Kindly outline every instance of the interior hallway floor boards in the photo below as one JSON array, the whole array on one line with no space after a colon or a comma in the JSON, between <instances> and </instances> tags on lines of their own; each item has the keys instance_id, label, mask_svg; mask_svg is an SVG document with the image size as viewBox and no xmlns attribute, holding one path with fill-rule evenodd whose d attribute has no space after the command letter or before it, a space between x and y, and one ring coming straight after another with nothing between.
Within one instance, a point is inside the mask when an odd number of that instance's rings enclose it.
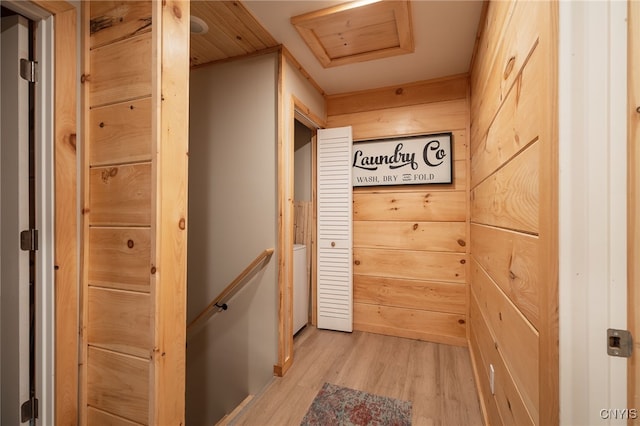
<instances>
[{"instance_id":1,"label":"interior hallway floor boards","mask_svg":"<svg viewBox=\"0 0 640 426\"><path fill-rule=\"evenodd\" d=\"M308 325L294 340L294 362L284 378L276 378L229 421L229 425L272 426L299 425L316 395L325 382L402 400L412 401L412 426L431 425L483 425L472 369L469 352L467 348L362 332L345 333L318 329Z\"/></svg>"}]
</instances>

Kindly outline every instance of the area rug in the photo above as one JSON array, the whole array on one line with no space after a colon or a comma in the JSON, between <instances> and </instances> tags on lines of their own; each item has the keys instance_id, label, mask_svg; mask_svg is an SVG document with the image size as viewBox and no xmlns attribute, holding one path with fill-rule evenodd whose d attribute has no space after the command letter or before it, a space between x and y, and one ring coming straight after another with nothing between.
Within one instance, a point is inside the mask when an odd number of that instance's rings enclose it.
<instances>
[{"instance_id":1,"label":"area rug","mask_svg":"<svg viewBox=\"0 0 640 426\"><path fill-rule=\"evenodd\" d=\"M353 425L386 426L411 426L411 415L412 407L411 402L375 395L360 391L331 384L326 382L315 398L302 421L301 426L323 426L332 425L349 426Z\"/></svg>"}]
</instances>

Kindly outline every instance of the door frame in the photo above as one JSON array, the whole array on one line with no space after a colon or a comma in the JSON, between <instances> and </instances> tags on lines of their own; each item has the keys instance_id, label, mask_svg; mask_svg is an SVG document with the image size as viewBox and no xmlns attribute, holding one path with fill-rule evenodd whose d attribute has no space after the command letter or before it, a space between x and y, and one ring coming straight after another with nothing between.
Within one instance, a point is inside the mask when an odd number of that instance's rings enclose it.
<instances>
[{"instance_id":1,"label":"door frame","mask_svg":"<svg viewBox=\"0 0 640 426\"><path fill-rule=\"evenodd\" d=\"M51 19L53 37L49 39L51 53L48 66L50 78L48 92L57 94L46 99L53 111L49 124L51 133L49 137L52 160L46 164L36 164L43 178L48 177L53 186L49 200L52 204L53 215L45 233L40 236L41 244L46 237L52 248L52 265L47 267L48 295L54 300L45 315L55 320L42 325L48 333L47 344L51 345L53 356L47 356L46 362L53 367L46 378L39 378L40 383L47 383L47 391L52 403L47 407L40 405L40 424L77 425L78 404L79 336L78 322L79 296L79 250L79 215L77 178L79 165L77 151L80 147L76 140L77 128L78 82L77 77L79 38L76 6L66 1L33 0L26 2L11 1L26 7L37 6L38 13ZM55 309L56 305L65 309Z\"/></svg>"},{"instance_id":2,"label":"door frame","mask_svg":"<svg viewBox=\"0 0 640 426\"><path fill-rule=\"evenodd\" d=\"M632 356L628 362L627 385L627 407L631 409L635 408L637 416L640 409L640 368L638 364L640 357L640 263L638 259L640 255L640 109L640 78L636 75L640 67L640 27L640 4L635 1L628 1L627 78L627 119L628 181L628 212L627 216L628 236L627 244L628 254L628 293L627 298L628 320L628 328L634 338L634 345ZM633 423L634 419L629 418L629 424Z\"/></svg>"},{"instance_id":3,"label":"door frame","mask_svg":"<svg viewBox=\"0 0 640 426\"><path fill-rule=\"evenodd\" d=\"M627 420L613 419L611 412L627 407L626 389L627 361L623 358L607 356L607 328L624 329L627 325L627 214L626 97L627 46L626 4L622 2L559 2L559 246L559 344L560 424L621 424Z\"/></svg>"},{"instance_id":4,"label":"door frame","mask_svg":"<svg viewBox=\"0 0 640 426\"><path fill-rule=\"evenodd\" d=\"M307 248L311 251L311 286L310 290L311 298L311 324L316 326L317 320L317 300L316 295L317 281L315 272L317 259L316 249L317 219L317 169L316 165L317 153L317 130L324 127L324 121L314 115L308 107L293 95L292 100L292 109L293 113L292 122L295 129L295 119L304 125L312 132L311 145L311 168L312 166L311 189L312 196L311 203L312 213L311 234L311 246Z\"/></svg>"},{"instance_id":5,"label":"door frame","mask_svg":"<svg viewBox=\"0 0 640 426\"><path fill-rule=\"evenodd\" d=\"M7 0L2 5L35 22L34 42L34 58L38 63L38 79L35 88L35 180L36 228L39 238L35 280L36 290L36 320L35 326L36 340L35 369L36 396L39 400L38 424L52 424L54 413L55 342L54 275L54 240L53 236L54 206L54 156L53 149L54 121L53 91L54 77L54 19L51 13L37 6L33 3Z\"/></svg>"}]
</instances>

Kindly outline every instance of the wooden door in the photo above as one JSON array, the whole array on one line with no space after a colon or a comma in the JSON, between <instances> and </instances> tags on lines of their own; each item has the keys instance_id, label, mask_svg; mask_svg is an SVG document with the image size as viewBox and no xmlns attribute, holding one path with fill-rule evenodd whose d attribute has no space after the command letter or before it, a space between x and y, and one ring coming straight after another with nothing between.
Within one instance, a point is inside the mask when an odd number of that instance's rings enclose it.
<instances>
[{"instance_id":1,"label":"wooden door","mask_svg":"<svg viewBox=\"0 0 640 426\"><path fill-rule=\"evenodd\" d=\"M351 126L331 129L320 129L317 135L317 242L317 327L328 329L351 332L353 321L352 258L352 205L351 160L352 132Z\"/></svg>"}]
</instances>

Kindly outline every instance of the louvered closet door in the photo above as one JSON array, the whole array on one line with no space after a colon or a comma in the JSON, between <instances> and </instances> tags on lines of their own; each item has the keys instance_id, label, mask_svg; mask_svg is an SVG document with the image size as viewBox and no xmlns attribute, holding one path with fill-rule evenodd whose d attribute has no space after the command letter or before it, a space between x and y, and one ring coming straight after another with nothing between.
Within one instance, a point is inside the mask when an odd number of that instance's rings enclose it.
<instances>
[{"instance_id":1,"label":"louvered closet door","mask_svg":"<svg viewBox=\"0 0 640 426\"><path fill-rule=\"evenodd\" d=\"M318 243L317 264L317 327L321 328L351 332L353 319L352 260L352 198L351 165L352 132L350 127L323 129L318 131L317 168L318 213L317 230Z\"/></svg>"}]
</instances>

